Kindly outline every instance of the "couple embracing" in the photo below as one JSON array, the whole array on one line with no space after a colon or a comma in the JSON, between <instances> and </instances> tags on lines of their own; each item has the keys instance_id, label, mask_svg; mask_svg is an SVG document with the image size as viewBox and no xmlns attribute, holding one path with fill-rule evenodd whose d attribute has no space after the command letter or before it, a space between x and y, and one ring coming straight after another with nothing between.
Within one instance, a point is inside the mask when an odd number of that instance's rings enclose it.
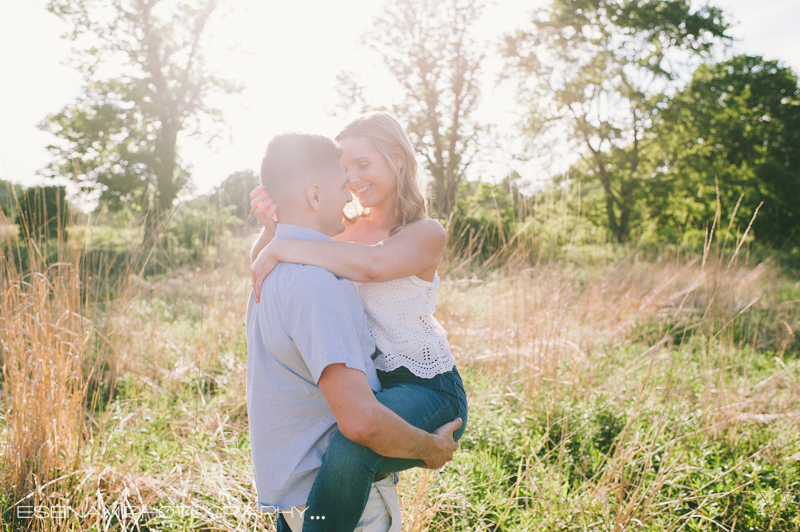
<instances>
[{"instance_id":1,"label":"couple embracing","mask_svg":"<svg viewBox=\"0 0 800 532\"><path fill-rule=\"evenodd\" d=\"M251 193L253 210L264 228L251 253L254 289L247 304L247 403L259 509L277 512L278 531L400 532L400 512L396 488L397 472L414 467L439 468L450 460L467 422L467 397L442 328L433 316L439 279L437 273L446 237L439 222L427 218L425 200L417 180L417 165L413 149L401 125L389 113L373 112L354 119L334 140L322 136L297 133L280 134L270 141L261 166L261 185Z\"/></svg>"}]
</instances>

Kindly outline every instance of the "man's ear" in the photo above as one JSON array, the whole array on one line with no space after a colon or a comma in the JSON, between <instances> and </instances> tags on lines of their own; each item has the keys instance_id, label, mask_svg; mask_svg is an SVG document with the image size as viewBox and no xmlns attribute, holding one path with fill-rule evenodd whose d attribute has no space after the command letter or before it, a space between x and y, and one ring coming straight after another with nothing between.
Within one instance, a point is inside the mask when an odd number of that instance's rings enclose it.
<instances>
[{"instance_id":1,"label":"man's ear","mask_svg":"<svg viewBox=\"0 0 800 532\"><path fill-rule=\"evenodd\" d=\"M306 196L309 203L313 210L318 211L320 208L320 203L321 187L316 184L310 184L306 189Z\"/></svg>"},{"instance_id":2,"label":"man's ear","mask_svg":"<svg viewBox=\"0 0 800 532\"><path fill-rule=\"evenodd\" d=\"M392 162L398 172L402 170L404 165L404 161L402 156L398 154L395 154L391 156L391 158Z\"/></svg>"}]
</instances>

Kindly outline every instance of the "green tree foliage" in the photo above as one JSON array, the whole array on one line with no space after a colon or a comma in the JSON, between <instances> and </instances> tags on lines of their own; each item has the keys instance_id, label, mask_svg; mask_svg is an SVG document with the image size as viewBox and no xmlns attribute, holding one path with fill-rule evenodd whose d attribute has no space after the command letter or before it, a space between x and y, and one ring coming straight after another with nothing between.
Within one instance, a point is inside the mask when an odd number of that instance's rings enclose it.
<instances>
[{"instance_id":1,"label":"green tree foliage","mask_svg":"<svg viewBox=\"0 0 800 532\"><path fill-rule=\"evenodd\" d=\"M228 249L231 241L231 229L243 226L244 221L235 215L236 205L221 205L213 201L213 195L199 197L182 204L169 222L164 232L163 247L169 262L174 266L185 264L199 264L209 257L209 250L215 261Z\"/></svg>"},{"instance_id":2,"label":"green tree foliage","mask_svg":"<svg viewBox=\"0 0 800 532\"><path fill-rule=\"evenodd\" d=\"M457 190L465 171L476 156L479 142L488 129L473 117L480 95L479 72L485 55L471 33L482 12L482 3L465 0L400 0L388 4L383 14L373 20L373 29L363 37L364 42L382 55L384 62L404 93L401 103L391 106L391 110L405 123L411 141L424 159L425 166L433 177L433 211L440 217L445 217L453 211L457 200ZM342 74L339 79L343 108L349 111L355 108L360 111L379 107L369 105L364 98L363 90L350 75Z\"/></svg>"},{"instance_id":3,"label":"green tree foliage","mask_svg":"<svg viewBox=\"0 0 800 532\"><path fill-rule=\"evenodd\" d=\"M222 260L230 245L231 236L234 231L241 234L248 230L245 220L251 221L251 227L260 226L251 213L249 192L260 183L259 176L249 170L234 172L209 194L196 197L181 204L164 231L162 242L166 261L173 266L185 264L199 264L210 259L217 261Z\"/></svg>"},{"instance_id":4,"label":"green tree foliage","mask_svg":"<svg viewBox=\"0 0 800 532\"><path fill-rule=\"evenodd\" d=\"M17 199L23 194L23 187L19 185L0 179L0 212L7 220L13 220L16 212L16 207Z\"/></svg>"},{"instance_id":5,"label":"green tree foliage","mask_svg":"<svg viewBox=\"0 0 800 532\"><path fill-rule=\"evenodd\" d=\"M625 174L630 168L636 149L636 185L632 190L627 202L627 238L658 238L673 242L679 237L680 230L657 226L656 220L652 219L655 204L666 199L662 197L673 192L664 182L654 180L664 163L662 141L652 129L635 146L631 145L611 148L604 156L605 171L609 175ZM610 231L608 219L608 197L602 181L598 176L596 159L590 154L583 157L571 166L566 174L571 181L581 182L581 209L582 217L594 226L608 229L612 240L619 241L618 233ZM659 193L659 197L651 196Z\"/></svg>"},{"instance_id":6,"label":"green tree foliage","mask_svg":"<svg viewBox=\"0 0 800 532\"><path fill-rule=\"evenodd\" d=\"M67 224L69 220L70 212L69 205L66 200L65 188L58 186L48 186L44 187L30 187L18 198L19 202L15 222L19 227L19 240L45 240L59 236L65 241L67 237Z\"/></svg>"},{"instance_id":7,"label":"green tree foliage","mask_svg":"<svg viewBox=\"0 0 800 532\"><path fill-rule=\"evenodd\" d=\"M99 200L115 210L124 202L129 202L148 214L146 236L156 238L177 196L190 180L189 169L181 162L178 151L178 134L205 134L221 121L220 111L207 106L209 93L235 91L236 87L206 70L202 52L202 35L217 4L215 0L184 2L174 0L49 0L48 9L75 28L66 37L76 42L78 67L85 77L87 84L84 95L58 113L48 116L39 127L54 134L60 142L48 148L55 159L45 172L73 178L85 192L99 194Z\"/></svg>"},{"instance_id":8,"label":"green tree foliage","mask_svg":"<svg viewBox=\"0 0 800 532\"><path fill-rule=\"evenodd\" d=\"M506 60L505 74L518 80L520 103L528 110L522 126L534 146L547 146L553 135L565 133L573 145L587 151L593 163L592 176L602 184L608 228L619 242L627 241L634 207L644 178L639 165L641 144L664 102L663 92L677 84L676 74L687 61L707 55L717 41L728 39L720 9L706 6L693 10L688 0L554 0L548 8L535 11L530 29L506 36L502 52Z\"/></svg>"},{"instance_id":9,"label":"green tree foliage","mask_svg":"<svg viewBox=\"0 0 800 532\"><path fill-rule=\"evenodd\" d=\"M666 229L686 227L713 220L716 209L717 185L719 190L722 222L729 220L738 203L737 221L747 224L763 201L753 225L753 231L759 240L775 245L800 242L800 90L797 77L790 68L757 56L741 55L722 63L698 68L690 84L674 97L657 131L661 161L649 189L648 208L659 226Z\"/></svg>"},{"instance_id":10,"label":"green tree foliage","mask_svg":"<svg viewBox=\"0 0 800 532\"><path fill-rule=\"evenodd\" d=\"M233 206L231 214L242 220L248 220L251 216L250 193L254 188L260 184L260 177L250 170L246 170L233 173L220 184L211 194L211 202L223 207Z\"/></svg>"},{"instance_id":11,"label":"green tree foliage","mask_svg":"<svg viewBox=\"0 0 800 532\"><path fill-rule=\"evenodd\" d=\"M477 253L476 257L483 261L508 244L529 213L525 209L526 198L519 191L520 175L512 173L496 185L482 181L464 181L458 189L458 206L450 221L453 237L451 244L467 254Z\"/></svg>"}]
</instances>

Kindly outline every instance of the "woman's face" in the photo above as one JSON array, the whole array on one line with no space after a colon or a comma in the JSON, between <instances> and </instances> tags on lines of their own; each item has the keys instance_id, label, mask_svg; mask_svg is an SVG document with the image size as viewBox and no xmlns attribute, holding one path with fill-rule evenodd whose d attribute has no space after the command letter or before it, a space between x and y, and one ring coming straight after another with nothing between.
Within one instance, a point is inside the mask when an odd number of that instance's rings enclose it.
<instances>
[{"instance_id":1,"label":"woman's face","mask_svg":"<svg viewBox=\"0 0 800 532\"><path fill-rule=\"evenodd\" d=\"M396 172L367 137L347 137L340 142L340 146L343 152L342 157L342 162L348 177L348 185L350 189L358 198L361 205L368 208L393 203L394 199L393 193L396 180ZM403 160L399 158L394 164L401 167Z\"/></svg>"}]
</instances>

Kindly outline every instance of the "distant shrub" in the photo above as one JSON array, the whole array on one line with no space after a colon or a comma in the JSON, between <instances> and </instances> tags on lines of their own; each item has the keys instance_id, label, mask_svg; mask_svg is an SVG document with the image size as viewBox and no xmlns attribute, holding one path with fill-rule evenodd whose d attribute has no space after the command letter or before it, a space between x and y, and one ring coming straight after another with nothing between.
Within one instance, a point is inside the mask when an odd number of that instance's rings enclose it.
<instances>
[{"instance_id":1,"label":"distant shrub","mask_svg":"<svg viewBox=\"0 0 800 532\"><path fill-rule=\"evenodd\" d=\"M64 187L54 186L32 187L25 190L19 199L18 211L15 218L15 222L19 227L19 236L21 241L29 238L33 240L45 240L58 237L67 240L67 225L70 213L69 205L66 200L66 192Z\"/></svg>"},{"instance_id":2,"label":"distant shrub","mask_svg":"<svg viewBox=\"0 0 800 532\"><path fill-rule=\"evenodd\" d=\"M241 226L244 222L233 214L235 208L232 204L221 208L206 201L206 197L186 203L170 222L164 233L162 244L166 255L165 260L174 266L185 264L199 264L210 250L214 260L219 256L220 247L224 247L231 239L231 228Z\"/></svg>"},{"instance_id":3,"label":"distant shrub","mask_svg":"<svg viewBox=\"0 0 800 532\"><path fill-rule=\"evenodd\" d=\"M232 214L243 220L247 218L250 214L251 207L249 194L254 188L260 184L259 176L249 170L233 173L220 184L211 194L211 201L223 207L230 205L235 207Z\"/></svg>"},{"instance_id":4,"label":"distant shrub","mask_svg":"<svg viewBox=\"0 0 800 532\"><path fill-rule=\"evenodd\" d=\"M455 247L460 254L468 256L473 255L481 263L503 248L518 230L520 226L520 204L528 199L521 194L516 186L516 176L512 175L496 185L485 182L464 182L459 190L458 203L448 223L451 231L451 245Z\"/></svg>"},{"instance_id":5,"label":"distant shrub","mask_svg":"<svg viewBox=\"0 0 800 532\"><path fill-rule=\"evenodd\" d=\"M234 225L230 227L236 235L248 234L254 230L260 230L261 226L251 214L250 198L249 194L260 182L259 176L249 170L237 172L231 175L209 194L209 203L215 205L219 208L233 207L229 212L241 220L240 225Z\"/></svg>"},{"instance_id":6,"label":"distant shrub","mask_svg":"<svg viewBox=\"0 0 800 532\"><path fill-rule=\"evenodd\" d=\"M112 214L111 219L111 226L118 229L123 229L131 227L135 222L135 217L129 206L123 206L122 208Z\"/></svg>"},{"instance_id":7,"label":"distant shrub","mask_svg":"<svg viewBox=\"0 0 800 532\"><path fill-rule=\"evenodd\" d=\"M515 173L496 184L478 181L461 183L457 205L449 220L443 220L449 231L449 248L454 255L481 265L492 267L502 264L511 256L535 261L539 257L552 257L560 254L563 247L604 245L609 236L602 223L598 222L596 214L583 208L582 199L589 193L578 184L567 182L553 183L539 191L526 193L519 189L519 178Z\"/></svg>"}]
</instances>

